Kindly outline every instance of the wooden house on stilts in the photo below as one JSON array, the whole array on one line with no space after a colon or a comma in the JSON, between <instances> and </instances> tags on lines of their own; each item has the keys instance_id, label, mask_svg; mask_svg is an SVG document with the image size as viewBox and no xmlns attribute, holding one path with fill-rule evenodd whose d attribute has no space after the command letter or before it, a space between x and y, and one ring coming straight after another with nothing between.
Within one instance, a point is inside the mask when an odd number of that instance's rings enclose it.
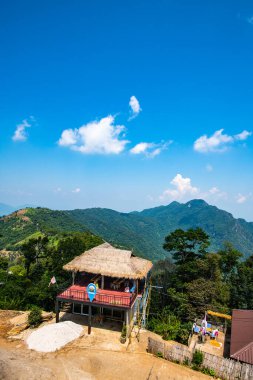
<instances>
[{"instance_id":1,"label":"wooden house on stilts","mask_svg":"<svg viewBox=\"0 0 253 380\"><path fill-rule=\"evenodd\" d=\"M140 314L142 326L145 326L147 302L150 288L149 283L149 276L152 265L150 261L134 256L131 251L115 248L108 243L104 243L81 254L65 265L64 269L72 272L72 285L57 296L56 301L56 322L59 322L59 314L61 306L65 303L71 304L73 313L77 313L89 316L89 326L92 320L92 315L96 314L103 315L104 318L109 317L113 317L126 323L128 334L132 325L138 321L140 322ZM96 293L94 298L91 302L88 292L88 285L93 283L96 287Z\"/></svg>"}]
</instances>

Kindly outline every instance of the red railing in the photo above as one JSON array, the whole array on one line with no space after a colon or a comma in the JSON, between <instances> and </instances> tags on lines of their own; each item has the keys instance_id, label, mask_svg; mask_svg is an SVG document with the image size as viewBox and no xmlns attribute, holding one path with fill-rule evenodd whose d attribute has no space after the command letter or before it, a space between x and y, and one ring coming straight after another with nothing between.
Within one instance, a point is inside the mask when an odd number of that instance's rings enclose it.
<instances>
[{"instance_id":1,"label":"red railing","mask_svg":"<svg viewBox=\"0 0 253 380\"><path fill-rule=\"evenodd\" d=\"M122 295L110 294L110 291L105 291L99 290L95 297L92 303L107 304L113 306L126 307L130 307L133 303L136 297L136 293L126 295ZM90 302L88 295L86 291L79 290L68 288L60 294L58 294L57 298L72 299L78 301L85 301Z\"/></svg>"}]
</instances>

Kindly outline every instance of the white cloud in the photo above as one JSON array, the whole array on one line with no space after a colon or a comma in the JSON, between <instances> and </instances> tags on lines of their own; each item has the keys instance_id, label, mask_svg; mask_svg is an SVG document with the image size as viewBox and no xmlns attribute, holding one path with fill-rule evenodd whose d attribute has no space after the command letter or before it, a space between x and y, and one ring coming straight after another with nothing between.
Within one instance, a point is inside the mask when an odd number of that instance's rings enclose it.
<instances>
[{"instance_id":1,"label":"white cloud","mask_svg":"<svg viewBox=\"0 0 253 380\"><path fill-rule=\"evenodd\" d=\"M180 174L177 174L170 183L174 186L165 190L159 197L159 201L167 201L165 200L173 201L171 200L185 201L189 200L193 198L204 199L209 202L214 202L222 200L228 200L228 194L215 186L211 187L209 190L203 191L197 187L192 185L190 178L184 177ZM149 197L150 200L154 200L154 198Z\"/></svg>"},{"instance_id":2,"label":"white cloud","mask_svg":"<svg viewBox=\"0 0 253 380\"><path fill-rule=\"evenodd\" d=\"M224 129L221 129L216 131L213 135L209 137L206 135L204 135L198 138L194 143L194 150L202 153L213 152L223 152L228 149L229 144L233 143L237 140L246 140L251 134L252 133L245 130L240 133L236 135L232 136L225 134L223 134Z\"/></svg>"},{"instance_id":3,"label":"white cloud","mask_svg":"<svg viewBox=\"0 0 253 380\"><path fill-rule=\"evenodd\" d=\"M12 138L13 141L26 141L28 137L28 135L26 129L31 127L32 125L32 124L35 120L33 116L31 116L27 119L24 119L21 123L16 126L16 129Z\"/></svg>"},{"instance_id":4,"label":"white cloud","mask_svg":"<svg viewBox=\"0 0 253 380\"><path fill-rule=\"evenodd\" d=\"M239 193L236 198L237 203L241 204L245 202L247 199L247 197L246 196Z\"/></svg>"},{"instance_id":5,"label":"white cloud","mask_svg":"<svg viewBox=\"0 0 253 380\"><path fill-rule=\"evenodd\" d=\"M129 141L121 138L124 137L125 126L121 125L114 125L115 118L111 115L108 116L98 121L93 121L87 124L82 126L78 129L67 129L62 132L61 137L58 142L59 145L69 147L73 150L78 151L84 154L119 154L124 150L126 145Z\"/></svg>"},{"instance_id":6,"label":"white cloud","mask_svg":"<svg viewBox=\"0 0 253 380\"><path fill-rule=\"evenodd\" d=\"M67 129L63 131L61 137L58 142L59 145L64 146L70 146L76 144L78 138L76 130L68 129Z\"/></svg>"},{"instance_id":7,"label":"white cloud","mask_svg":"<svg viewBox=\"0 0 253 380\"><path fill-rule=\"evenodd\" d=\"M142 142L140 143L139 143L129 151L132 153L135 154L145 153L148 149L153 147L154 144L152 143Z\"/></svg>"},{"instance_id":8,"label":"white cloud","mask_svg":"<svg viewBox=\"0 0 253 380\"><path fill-rule=\"evenodd\" d=\"M236 197L236 202L240 204L245 203L247 201L252 199L252 193L246 194L248 195L244 195L240 193L238 193Z\"/></svg>"},{"instance_id":9,"label":"white cloud","mask_svg":"<svg viewBox=\"0 0 253 380\"><path fill-rule=\"evenodd\" d=\"M250 135L251 137L252 132L250 132L246 130L245 130L240 133L234 136L235 139L238 140L242 140L240 141L246 140Z\"/></svg>"},{"instance_id":10,"label":"white cloud","mask_svg":"<svg viewBox=\"0 0 253 380\"><path fill-rule=\"evenodd\" d=\"M209 190L210 194L216 194L220 192L218 188L217 187L213 187Z\"/></svg>"},{"instance_id":11,"label":"white cloud","mask_svg":"<svg viewBox=\"0 0 253 380\"><path fill-rule=\"evenodd\" d=\"M166 189L160 197L159 196L160 200L170 199L173 200L179 200L185 197L186 196L193 196L199 193L199 189L196 187L192 186L191 181L191 179L186 177L184 178L181 174L177 174L170 183L176 188L174 188Z\"/></svg>"},{"instance_id":12,"label":"white cloud","mask_svg":"<svg viewBox=\"0 0 253 380\"><path fill-rule=\"evenodd\" d=\"M131 153L136 155L140 154L144 154L145 156L149 158L153 158L158 155L169 146L172 142L173 141L168 141L170 142L151 143L143 142L139 143L136 145L131 149L130 150Z\"/></svg>"},{"instance_id":13,"label":"white cloud","mask_svg":"<svg viewBox=\"0 0 253 380\"><path fill-rule=\"evenodd\" d=\"M194 149L199 152L207 152L212 151L210 152L220 151L224 151L226 148L226 144L229 143L233 142L233 138L229 135L223 134L223 129L216 131L211 137L207 137L207 135L204 135L197 139L194 143Z\"/></svg>"},{"instance_id":14,"label":"white cloud","mask_svg":"<svg viewBox=\"0 0 253 380\"><path fill-rule=\"evenodd\" d=\"M80 188L76 188L72 190L72 193L77 193L81 192L81 189Z\"/></svg>"},{"instance_id":15,"label":"white cloud","mask_svg":"<svg viewBox=\"0 0 253 380\"><path fill-rule=\"evenodd\" d=\"M212 172L213 170L213 166L209 164L206 165L206 169L208 172Z\"/></svg>"},{"instance_id":16,"label":"white cloud","mask_svg":"<svg viewBox=\"0 0 253 380\"><path fill-rule=\"evenodd\" d=\"M140 104L136 97L135 96L131 96L129 103L129 105L131 109L131 114L132 114L129 119L130 120L136 117L142 110L140 106Z\"/></svg>"},{"instance_id":17,"label":"white cloud","mask_svg":"<svg viewBox=\"0 0 253 380\"><path fill-rule=\"evenodd\" d=\"M201 197L205 199L209 199L210 197L214 199L218 199L222 198L223 199L227 199L227 193L223 191L222 191L217 187L213 186L215 187L210 188L208 192L206 193L201 194Z\"/></svg>"},{"instance_id":18,"label":"white cloud","mask_svg":"<svg viewBox=\"0 0 253 380\"><path fill-rule=\"evenodd\" d=\"M59 193L62 192L62 191L61 187L57 187L54 191L55 193Z\"/></svg>"},{"instance_id":19,"label":"white cloud","mask_svg":"<svg viewBox=\"0 0 253 380\"><path fill-rule=\"evenodd\" d=\"M147 157L152 158L153 158L161 153L161 151L165 149L165 145L164 147L160 146L162 147L157 148L152 151L147 153Z\"/></svg>"}]
</instances>

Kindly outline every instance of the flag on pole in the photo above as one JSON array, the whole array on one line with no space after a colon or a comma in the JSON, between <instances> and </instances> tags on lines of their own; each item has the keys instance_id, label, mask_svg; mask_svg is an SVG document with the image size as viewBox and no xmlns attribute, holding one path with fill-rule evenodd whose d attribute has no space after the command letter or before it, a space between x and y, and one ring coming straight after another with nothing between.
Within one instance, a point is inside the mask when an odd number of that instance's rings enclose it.
<instances>
[{"instance_id":1,"label":"flag on pole","mask_svg":"<svg viewBox=\"0 0 253 380\"><path fill-rule=\"evenodd\" d=\"M54 275L51 279L49 285L48 286L49 288L51 284L55 284L56 283L56 279Z\"/></svg>"},{"instance_id":2,"label":"flag on pole","mask_svg":"<svg viewBox=\"0 0 253 380\"><path fill-rule=\"evenodd\" d=\"M205 316L203 320L202 321L202 328L203 326L206 330L207 326L207 314L205 311Z\"/></svg>"}]
</instances>

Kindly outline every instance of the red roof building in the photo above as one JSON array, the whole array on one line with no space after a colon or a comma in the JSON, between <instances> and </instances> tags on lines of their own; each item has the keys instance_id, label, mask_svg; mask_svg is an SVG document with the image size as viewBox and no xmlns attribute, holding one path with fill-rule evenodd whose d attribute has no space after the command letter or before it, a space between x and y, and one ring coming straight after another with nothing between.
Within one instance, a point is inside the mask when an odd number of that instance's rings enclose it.
<instances>
[{"instance_id":1,"label":"red roof building","mask_svg":"<svg viewBox=\"0 0 253 380\"><path fill-rule=\"evenodd\" d=\"M253 364L253 310L233 310L232 317L231 338L230 353L230 357L249 364Z\"/></svg>"}]
</instances>

